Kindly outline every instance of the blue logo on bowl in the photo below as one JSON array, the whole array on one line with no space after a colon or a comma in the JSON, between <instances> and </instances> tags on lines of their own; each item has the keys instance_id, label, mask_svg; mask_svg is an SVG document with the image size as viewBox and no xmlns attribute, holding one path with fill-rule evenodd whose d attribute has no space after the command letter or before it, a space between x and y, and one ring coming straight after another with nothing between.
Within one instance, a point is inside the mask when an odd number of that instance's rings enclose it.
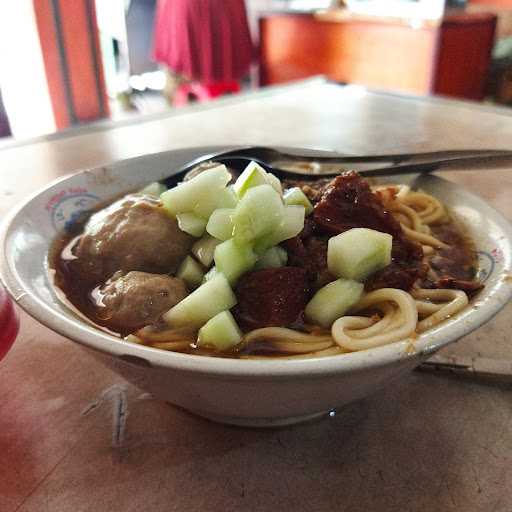
<instances>
[{"instance_id":1,"label":"blue logo on bowl","mask_svg":"<svg viewBox=\"0 0 512 512\"><path fill-rule=\"evenodd\" d=\"M486 281L493 272L495 268L497 257L498 259L497 248L490 253L483 251L477 251L477 264L478 268L476 276L477 280L483 283Z\"/></svg>"},{"instance_id":2,"label":"blue logo on bowl","mask_svg":"<svg viewBox=\"0 0 512 512\"><path fill-rule=\"evenodd\" d=\"M52 224L55 230L59 232L63 231L68 232L72 231L77 222L84 218L84 215L95 209L100 200L97 196L88 192L87 189L80 187L74 187L59 192L53 196L46 205L46 210L50 213Z\"/></svg>"}]
</instances>

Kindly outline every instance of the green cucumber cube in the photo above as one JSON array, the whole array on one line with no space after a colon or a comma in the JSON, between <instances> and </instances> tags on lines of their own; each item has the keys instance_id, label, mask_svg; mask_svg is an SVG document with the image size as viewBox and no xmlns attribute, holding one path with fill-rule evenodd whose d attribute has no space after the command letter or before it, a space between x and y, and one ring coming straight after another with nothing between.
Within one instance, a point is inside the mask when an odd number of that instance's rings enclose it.
<instances>
[{"instance_id":1,"label":"green cucumber cube","mask_svg":"<svg viewBox=\"0 0 512 512\"><path fill-rule=\"evenodd\" d=\"M201 237L205 230L207 222L206 220L192 213L183 213L176 214L176 219L178 223L179 228L183 231L195 237Z\"/></svg>"},{"instance_id":2,"label":"green cucumber cube","mask_svg":"<svg viewBox=\"0 0 512 512\"><path fill-rule=\"evenodd\" d=\"M305 211L304 206L294 205L284 207L283 212L282 219L278 227L272 232L267 235L260 238L256 243L254 248L257 254L263 254L270 248L277 245L283 241L297 236L304 229Z\"/></svg>"},{"instance_id":3,"label":"green cucumber cube","mask_svg":"<svg viewBox=\"0 0 512 512\"><path fill-rule=\"evenodd\" d=\"M207 348L212 348L218 351L225 351L230 349L239 344L242 339L242 333L230 311L223 311L212 318L199 330L197 344L198 347Z\"/></svg>"},{"instance_id":4,"label":"green cucumber cube","mask_svg":"<svg viewBox=\"0 0 512 512\"><path fill-rule=\"evenodd\" d=\"M187 256L180 265L176 274L176 276L184 281L190 289L194 289L198 287L202 282L204 277L204 273L203 269L199 263L195 259L190 256Z\"/></svg>"},{"instance_id":5,"label":"green cucumber cube","mask_svg":"<svg viewBox=\"0 0 512 512\"><path fill-rule=\"evenodd\" d=\"M267 173L266 177L267 179L267 183L271 185L282 197L282 193L283 194L281 181L274 175L270 173Z\"/></svg>"},{"instance_id":6,"label":"green cucumber cube","mask_svg":"<svg viewBox=\"0 0 512 512\"><path fill-rule=\"evenodd\" d=\"M192 328L200 328L209 320L222 311L228 310L236 304L237 300L227 280L222 274L219 274L200 286L180 302L174 306L167 312L163 314L163 319L172 327L182 327L189 326Z\"/></svg>"},{"instance_id":7,"label":"green cucumber cube","mask_svg":"<svg viewBox=\"0 0 512 512\"><path fill-rule=\"evenodd\" d=\"M362 281L375 272L391 264L392 235L365 228L354 228L329 239L328 246L327 260L329 272L336 277L342 277L355 280Z\"/></svg>"},{"instance_id":8,"label":"green cucumber cube","mask_svg":"<svg viewBox=\"0 0 512 512\"><path fill-rule=\"evenodd\" d=\"M192 247L192 253L199 261L204 267L209 268L213 261L215 248L221 241L208 235L205 235L195 243Z\"/></svg>"},{"instance_id":9,"label":"green cucumber cube","mask_svg":"<svg viewBox=\"0 0 512 512\"><path fill-rule=\"evenodd\" d=\"M240 198L251 188L268 183L266 177L267 173L260 165L253 161L251 161L237 179L234 184L233 188L237 196Z\"/></svg>"},{"instance_id":10,"label":"green cucumber cube","mask_svg":"<svg viewBox=\"0 0 512 512\"><path fill-rule=\"evenodd\" d=\"M299 187L293 187L285 192L283 197L285 205L301 205L305 207L305 214L308 215L313 212L313 207L309 199Z\"/></svg>"},{"instance_id":11,"label":"green cucumber cube","mask_svg":"<svg viewBox=\"0 0 512 512\"><path fill-rule=\"evenodd\" d=\"M194 208L194 213L199 216L204 218L207 220L216 209L225 208L234 208L239 200L231 187L227 187L219 191L216 191L206 198Z\"/></svg>"},{"instance_id":12,"label":"green cucumber cube","mask_svg":"<svg viewBox=\"0 0 512 512\"><path fill-rule=\"evenodd\" d=\"M166 186L160 183L156 182L152 182L140 190L140 193L146 195L158 197L167 190Z\"/></svg>"},{"instance_id":13,"label":"green cucumber cube","mask_svg":"<svg viewBox=\"0 0 512 512\"><path fill-rule=\"evenodd\" d=\"M277 268L281 267L286 265L288 257L286 250L278 246L276 246L269 249L260 257L255 266L256 269Z\"/></svg>"},{"instance_id":14,"label":"green cucumber cube","mask_svg":"<svg viewBox=\"0 0 512 512\"><path fill-rule=\"evenodd\" d=\"M239 200L233 185L232 185L225 188L220 194L218 208L235 208Z\"/></svg>"},{"instance_id":15,"label":"green cucumber cube","mask_svg":"<svg viewBox=\"0 0 512 512\"><path fill-rule=\"evenodd\" d=\"M210 196L206 197L199 203L194 207L193 212L196 215L206 220L207 221L212 212L219 207L219 197L220 191L216 190L218 191L213 192Z\"/></svg>"},{"instance_id":16,"label":"green cucumber cube","mask_svg":"<svg viewBox=\"0 0 512 512\"><path fill-rule=\"evenodd\" d=\"M274 175L269 173L255 161L250 162L236 181L233 186L234 191L239 198L242 198L249 189L255 187L266 184L270 185L282 196L282 188L280 180Z\"/></svg>"},{"instance_id":17,"label":"green cucumber cube","mask_svg":"<svg viewBox=\"0 0 512 512\"><path fill-rule=\"evenodd\" d=\"M175 187L164 192L160 197L164 207L171 215L175 216L179 213L188 212L193 212L200 216L207 218L211 212L217 207L219 196L231 179L231 175L224 165L219 166L205 170L190 180L182 183ZM196 207L199 211L195 211Z\"/></svg>"},{"instance_id":18,"label":"green cucumber cube","mask_svg":"<svg viewBox=\"0 0 512 512\"><path fill-rule=\"evenodd\" d=\"M278 227L281 222L284 210L282 200L278 193L268 184L250 188L236 206L233 218L234 228L233 233L235 238L242 243L247 243L272 232Z\"/></svg>"},{"instance_id":19,"label":"green cucumber cube","mask_svg":"<svg viewBox=\"0 0 512 512\"><path fill-rule=\"evenodd\" d=\"M230 208L221 208L215 210L211 215L206 226L206 231L212 236L220 240L227 240L233 236L233 221L234 209Z\"/></svg>"},{"instance_id":20,"label":"green cucumber cube","mask_svg":"<svg viewBox=\"0 0 512 512\"><path fill-rule=\"evenodd\" d=\"M308 321L312 323L326 328L330 328L333 322L342 316L359 301L363 293L364 285L356 281L339 279L326 285L317 291L305 308L305 316Z\"/></svg>"},{"instance_id":21,"label":"green cucumber cube","mask_svg":"<svg viewBox=\"0 0 512 512\"><path fill-rule=\"evenodd\" d=\"M218 274L220 273L216 268L214 265L204 276L202 282L204 283L212 279Z\"/></svg>"},{"instance_id":22,"label":"green cucumber cube","mask_svg":"<svg viewBox=\"0 0 512 512\"><path fill-rule=\"evenodd\" d=\"M249 245L241 244L237 243L234 239L230 239L216 246L214 256L216 270L222 273L228 280L231 285L234 285L240 276L244 273L253 268L257 260L257 256Z\"/></svg>"}]
</instances>

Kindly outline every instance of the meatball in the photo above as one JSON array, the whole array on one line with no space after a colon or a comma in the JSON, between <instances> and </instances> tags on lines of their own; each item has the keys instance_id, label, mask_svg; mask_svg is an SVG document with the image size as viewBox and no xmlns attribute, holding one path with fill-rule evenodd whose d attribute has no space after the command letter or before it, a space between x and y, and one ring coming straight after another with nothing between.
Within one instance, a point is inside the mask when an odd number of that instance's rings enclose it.
<instances>
[{"instance_id":1,"label":"meatball","mask_svg":"<svg viewBox=\"0 0 512 512\"><path fill-rule=\"evenodd\" d=\"M136 271L131 271L124 275L117 273L103 286L94 293L97 305L97 315L109 328L122 333L128 333L156 322L161 315L183 299L187 294L185 283L180 279L160 274L154 274Z\"/></svg>"},{"instance_id":2,"label":"meatball","mask_svg":"<svg viewBox=\"0 0 512 512\"><path fill-rule=\"evenodd\" d=\"M74 258L70 270L79 274L80 279L95 285L101 283L118 271L128 272L134 270L155 273L173 273L184 257L188 254L193 238L179 229L177 222L163 211L158 200L151 199L146 196L130 195L120 200L94 214L86 224L83 234L73 249Z\"/></svg>"}]
</instances>

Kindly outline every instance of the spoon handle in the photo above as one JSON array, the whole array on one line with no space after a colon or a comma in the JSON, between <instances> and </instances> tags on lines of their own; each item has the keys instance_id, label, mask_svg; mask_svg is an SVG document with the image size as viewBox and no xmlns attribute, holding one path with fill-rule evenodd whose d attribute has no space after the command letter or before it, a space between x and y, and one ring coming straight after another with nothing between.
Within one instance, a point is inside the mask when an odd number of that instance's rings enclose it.
<instances>
[{"instance_id":1,"label":"spoon handle","mask_svg":"<svg viewBox=\"0 0 512 512\"><path fill-rule=\"evenodd\" d=\"M423 163L434 162L476 156L497 156L512 153L511 151L498 149L471 149L467 150L448 150L394 154L372 155L345 155L333 156L319 150L317 154L301 155L297 153L292 153L273 151L275 157L266 162L272 166L278 160L301 161L349 164L380 162L388 162L395 165L406 163ZM236 156L243 156L250 157L252 153L257 158L260 152L269 148L252 147L254 148L246 148L236 152ZM235 151L231 151L232 156L235 156Z\"/></svg>"},{"instance_id":2,"label":"spoon handle","mask_svg":"<svg viewBox=\"0 0 512 512\"><path fill-rule=\"evenodd\" d=\"M442 159L435 161L419 163L410 163L360 171L360 174L366 176L386 176L416 173L426 173L438 170L446 169L455 170L470 170L492 168L502 168L508 165L512 166L512 152L505 152L498 154L489 154L474 156L469 156L456 158Z\"/></svg>"},{"instance_id":3,"label":"spoon handle","mask_svg":"<svg viewBox=\"0 0 512 512\"><path fill-rule=\"evenodd\" d=\"M241 171L253 159L269 171L281 177L294 177L303 179L336 176L342 171L352 169L358 171L361 175L370 177L389 176L405 174L426 173L442 169L453 169L464 170L507 167L507 164L512 164L512 151L502 150L457 150L387 155L359 156L335 156L331 153L316 151L311 151L306 155L294 154L264 147L246 146L205 154L187 163L166 180L167 186L172 186L190 171L200 164L210 161L214 161L225 164ZM307 163L306 167L296 168L299 163Z\"/></svg>"}]
</instances>

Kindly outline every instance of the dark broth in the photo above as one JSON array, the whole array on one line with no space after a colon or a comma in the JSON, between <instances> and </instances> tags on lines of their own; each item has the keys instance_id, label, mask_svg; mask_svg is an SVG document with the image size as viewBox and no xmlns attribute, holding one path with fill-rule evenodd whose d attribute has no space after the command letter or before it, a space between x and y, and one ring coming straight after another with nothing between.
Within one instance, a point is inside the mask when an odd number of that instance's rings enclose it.
<instances>
[{"instance_id":1,"label":"dark broth","mask_svg":"<svg viewBox=\"0 0 512 512\"><path fill-rule=\"evenodd\" d=\"M93 283L83 280L71 270L70 263L73 257L73 247L82 231L88 216L76 224L72 232L60 235L52 244L49 254L50 268L55 269L55 284L65 295L71 304L98 326L113 330L108 318L102 315L102 308L98 307L97 287L103 283ZM470 281L475 278L476 270L476 252L474 242L464 234L464 228L451 217L447 221L431 227L433 235L449 245L449 249L437 250L434 255L429 257L431 267L441 276L446 274L463 281ZM219 354L209 350L196 348L191 344L190 348L180 351L200 355L231 357L242 357L249 354L262 354L277 357L284 354L272 350L272 345L266 342L264 353L259 349L257 343L250 352L242 347L230 352ZM119 336L124 337L132 332L117 329ZM106 206L101 204L98 210Z\"/></svg>"}]
</instances>

